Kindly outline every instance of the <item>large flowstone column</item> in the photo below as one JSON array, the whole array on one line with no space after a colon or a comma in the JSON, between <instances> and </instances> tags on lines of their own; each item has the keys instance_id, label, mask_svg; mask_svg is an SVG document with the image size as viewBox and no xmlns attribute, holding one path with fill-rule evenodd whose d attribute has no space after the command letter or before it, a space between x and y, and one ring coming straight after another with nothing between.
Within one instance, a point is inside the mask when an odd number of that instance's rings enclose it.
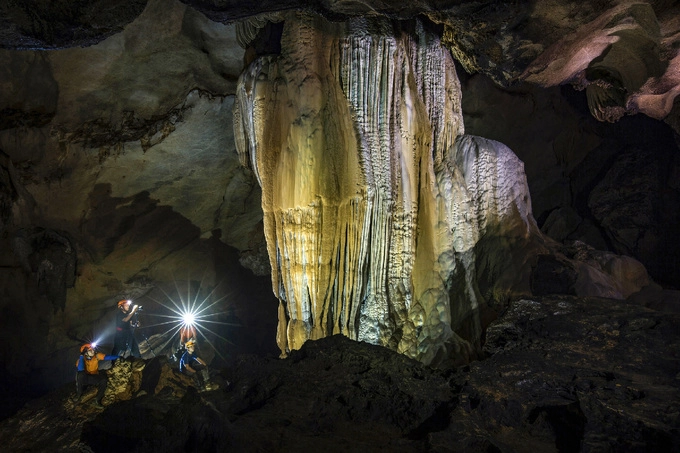
<instances>
[{"instance_id":1,"label":"large flowstone column","mask_svg":"<svg viewBox=\"0 0 680 453\"><path fill-rule=\"evenodd\" d=\"M272 287L280 301L278 343L284 355L309 340L340 333L353 339L386 346L428 363L458 356L469 358L475 354L481 333L477 312L482 295L477 281L474 247L488 230L498 234L503 223L513 226L502 233L525 239L534 227L522 163L502 144L463 135L460 87L451 55L440 43L438 37L417 21L399 24L383 20L354 19L336 24L311 15L292 13L285 15L280 55L259 57L242 73L235 110L235 133L241 159L253 169L262 187L265 232L272 269ZM469 335L465 340L455 333L463 321Z\"/></svg>"}]
</instances>

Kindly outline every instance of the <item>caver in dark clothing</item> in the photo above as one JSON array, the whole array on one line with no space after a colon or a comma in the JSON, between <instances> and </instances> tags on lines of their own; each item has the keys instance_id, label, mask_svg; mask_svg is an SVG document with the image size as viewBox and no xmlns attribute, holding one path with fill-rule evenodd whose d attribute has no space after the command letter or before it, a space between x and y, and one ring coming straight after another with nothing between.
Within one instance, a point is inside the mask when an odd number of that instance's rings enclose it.
<instances>
[{"instance_id":1,"label":"caver in dark clothing","mask_svg":"<svg viewBox=\"0 0 680 453\"><path fill-rule=\"evenodd\" d=\"M216 384L211 384L210 382L209 371L206 362L195 353L195 339L189 339L185 344L186 350L180 359L179 368L180 372L193 377L197 387L201 391L206 391L218 389L220 387Z\"/></svg>"},{"instance_id":2,"label":"caver in dark clothing","mask_svg":"<svg viewBox=\"0 0 680 453\"><path fill-rule=\"evenodd\" d=\"M116 315L116 329L112 354L123 356L129 351L131 356L136 357L141 357L139 346L134 336L134 329L132 325L136 311L140 308L137 304L131 307L131 301L127 300L122 300L117 303L119 311Z\"/></svg>"}]
</instances>

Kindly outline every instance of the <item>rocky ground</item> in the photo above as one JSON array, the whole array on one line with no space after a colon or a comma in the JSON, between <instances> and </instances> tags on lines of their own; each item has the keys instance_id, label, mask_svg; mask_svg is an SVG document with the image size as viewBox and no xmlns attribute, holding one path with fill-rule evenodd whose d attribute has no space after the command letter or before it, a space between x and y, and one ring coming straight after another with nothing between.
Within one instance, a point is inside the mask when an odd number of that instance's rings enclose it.
<instances>
[{"instance_id":1,"label":"rocky ground","mask_svg":"<svg viewBox=\"0 0 680 453\"><path fill-rule=\"evenodd\" d=\"M309 342L283 360L271 357L241 356L227 369L214 373L218 390L200 393L164 358L151 361L118 361L109 372L111 383L101 411L85 402L76 406L69 400L74 386L65 387L31 403L14 416L0 423L0 443L5 451L264 451L515 452L609 452L680 451L680 315L671 303L654 310L633 302L553 296L518 300L486 331L485 359L457 369L432 369L389 350L337 336Z\"/></svg>"}]
</instances>

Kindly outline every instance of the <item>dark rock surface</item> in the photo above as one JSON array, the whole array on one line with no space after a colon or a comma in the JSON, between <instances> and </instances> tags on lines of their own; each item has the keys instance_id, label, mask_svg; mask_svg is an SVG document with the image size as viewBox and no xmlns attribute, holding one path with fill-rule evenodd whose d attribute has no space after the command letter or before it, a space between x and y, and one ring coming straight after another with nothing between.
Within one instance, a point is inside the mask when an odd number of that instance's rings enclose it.
<instances>
[{"instance_id":1,"label":"dark rock surface","mask_svg":"<svg viewBox=\"0 0 680 453\"><path fill-rule=\"evenodd\" d=\"M470 402L467 410L479 427L493 434L498 446L505 445L520 452L533 443L539 452L554 449L561 451L675 451L680 447L680 374L680 338L678 334L679 317L638 308L633 304L605 299L551 298L515 301L503 317L488 329L485 349L492 357L472 365L462 393L467 393ZM508 431L515 433L510 438L506 437Z\"/></svg>"},{"instance_id":2,"label":"dark rock surface","mask_svg":"<svg viewBox=\"0 0 680 453\"><path fill-rule=\"evenodd\" d=\"M508 145L524 163L531 195L534 216L544 233L561 242L580 240L599 250L607 250L633 257L643 263L653 279L664 286L675 287L680 276L680 241L675 240L680 234L680 195L676 183L680 161L677 134L666 124L642 115L628 116L613 124L598 122L589 114L585 95L568 87L540 91L525 84L509 89L500 89L480 75L470 76L459 70L464 93L463 100L466 132L498 140Z\"/></svg>"},{"instance_id":3,"label":"dark rock surface","mask_svg":"<svg viewBox=\"0 0 680 453\"><path fill-rule=\"evenodd\" d=\"M147 0L101 0L90 2L75 2L68 0L47 1L39 0L5 0L0 3L0 47L21 49L34 48L42 49L92 45L111 35L120 31L140 14L147 4Z\"/></svg>"},{"instance_id":4,"label":"dark rock surface","mask_svg":"<svg viewBox=\"0 0 680 453\"><path fill-rule=\"evenodd\" d=\"M72 392L70 385L32 402L13 417L0 423L0 443L10 451L334 451L454 452L680 451L680 314L650 310L635 303L606 299L555 296L514 301L503 316L488 328L485 350L489 357L458 369L433 369L381 347L355 342L339 335L309 342L286 359L243 355L214 377L219 390L199 393L162 358L153 363L120 361L109 372L113 376L129 376L126 387L109 388L103 412L85 404L75 406L67 399ZM133 398L143 385L156 390Z\"/></svg>"}]
</instances>

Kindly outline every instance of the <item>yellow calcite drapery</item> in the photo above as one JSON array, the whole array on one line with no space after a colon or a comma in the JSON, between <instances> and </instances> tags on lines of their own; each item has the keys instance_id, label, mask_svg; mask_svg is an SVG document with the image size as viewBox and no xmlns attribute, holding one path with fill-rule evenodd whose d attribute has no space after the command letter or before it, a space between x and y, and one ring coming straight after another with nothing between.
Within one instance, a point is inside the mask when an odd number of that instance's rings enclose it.
<instances>
[{"instance_id":1,"label":"yellow calcite drapery","mask_svg":"<svg viewBox=\"0 0 680 453\"><path fill-rule=\"evenodd\" d=\"M309 340L340 333L357 340L383 345L430 364L452 354L473 355L474 344L457 336L451 307L458 318L473 318L479 296L471 251L487 227L487 211L494 226L505 214L519 218L520 231L526 232L531 221L522 164L507 148L481 147L475 138L468 138L461 155L463 124L460 103L460 88L451 54L441 45L437 36L415 20L404 24L358 18L341 23L330 23L321 18L301 13L284 14L284 28L280 55L258 57L240 77L234 118L237 146L243 163L251 166L262 187L265 231L271 264L273 288L280 301L278 343L284 355ZM510 191L501 203L500 216L492 216L498 200L498 172L479 178L475 170L493 171L478 163L493 161L508 165L513 175L508 184L518 183L517 193ZM451 277L457 272L466 283L460 294L452 295ZM469 188L481 180L482 187Z\"/></svg>"}]
</instances>

